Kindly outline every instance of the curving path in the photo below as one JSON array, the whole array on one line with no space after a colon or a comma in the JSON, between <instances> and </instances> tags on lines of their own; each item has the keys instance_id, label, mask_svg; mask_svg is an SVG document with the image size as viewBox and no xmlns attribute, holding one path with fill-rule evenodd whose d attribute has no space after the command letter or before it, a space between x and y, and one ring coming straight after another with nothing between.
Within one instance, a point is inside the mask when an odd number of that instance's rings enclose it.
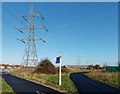
<instances>
[{"instance_id":1,"label":"curving path","mask_svg":"<svg viewBox=\"0 0 120 94\"><path fill-rule=\"evenodd\" d=\"M4 73L3 75L2 73L2 78L11 86L16 93L17 94L62 94L62 93L56 90L50 88L42 85L40 84L35 83L21 78L8 74Z\"/></svg>"},{"instance_id":2,"label":"curving path","mask_svg":"<svg viewBox=\"0 0 120 94\"><path fill-rule=\"evenodd\" d=\"M71 79L77 88L78 92L81 94L120 94L120 90L112 87L110 86L96 81L88 78L88 77L83 74L85 73L89 73L87 72L81 72L77 73L71 73L70 76Z\"/></svg>"}]
</instances>

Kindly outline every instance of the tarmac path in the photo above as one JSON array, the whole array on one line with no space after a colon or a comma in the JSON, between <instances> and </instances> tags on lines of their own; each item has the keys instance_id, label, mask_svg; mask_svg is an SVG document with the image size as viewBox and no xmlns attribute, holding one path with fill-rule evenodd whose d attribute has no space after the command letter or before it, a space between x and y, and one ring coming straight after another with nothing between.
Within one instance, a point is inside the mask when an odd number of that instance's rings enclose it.
<instances>
[{"instance_id":1,"label":"tarmac path","mask_svg":"<svg viewBox=\"0 0 120 94\"><path fill-rule=\"evenodd\" d=\"M114 88L110 86L99 82L88 78L88 77L83 74L88 72L80 72L78 73L71 73L70 76L71 79L77 88L78 92L81 94L120 94L120 89Z\"/></svg>"},{"instance_id":2,"label":"tarmac path","mask_svg":"<svg viewBox=\"0 0 120 94\"><path fill-rule=\"evenodd\" d=\"M3 72L2 77L12 88L16 93L17 94L64 94L56 90L50 88L42 85L40 84L34 83L34 82L23 79L9 74L4 73Z\"/></svg>"}]
</instances>

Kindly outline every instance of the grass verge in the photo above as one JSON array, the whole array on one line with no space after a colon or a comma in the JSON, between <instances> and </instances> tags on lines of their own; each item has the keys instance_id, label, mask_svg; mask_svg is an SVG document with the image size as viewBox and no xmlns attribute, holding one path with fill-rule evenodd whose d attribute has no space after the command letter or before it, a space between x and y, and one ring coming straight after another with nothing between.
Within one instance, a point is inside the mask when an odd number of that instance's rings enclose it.
<instances>
[{"instance_id":1,"label":"grass verge","mask_svg":"<svg viewBox=\"0 0 120 94\"><path fill-rule=\"evenodd\" d=\"M116 88L120 89L119 80L118 76L119 77L118 75L120 72L111 72L113 73L109 72L92 72L85 74L85 75L92 79L106 84Z\"/></svg>"},{"instance_id":2,"label":"grass verge","mask_svg":"<svg viewBox=\"0 0 120 94\"><path fill-rule=\"evenodd\" d=\"M0 77L0 80L2 84L1 86L2 86L1 90L2 88L1 92L2 90L2 94L8 94L10 91L12 94L16 94L12 89L6 82L3 78Z\"/></svg>"}]
</instances>

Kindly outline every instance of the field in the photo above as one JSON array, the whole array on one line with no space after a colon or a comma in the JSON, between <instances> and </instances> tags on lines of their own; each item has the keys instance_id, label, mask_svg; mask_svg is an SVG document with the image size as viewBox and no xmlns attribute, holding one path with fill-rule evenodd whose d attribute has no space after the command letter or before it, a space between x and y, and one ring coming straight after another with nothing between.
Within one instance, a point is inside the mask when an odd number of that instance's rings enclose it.
<instances>
[{"instance_id":1,"label":"field","mask_svg":"<svg viewBox=\"0 0 120 94\"><path fill-rule=\"evenodd\" d=\"M58 84L58 75L42 74L37 74L33 73L35 74L32 73L33 69L31 68L23 68L25 69L20 69L12 72L9 74L11 74L27 79L41 84L46 85L55 89L58 90L65 92L71 93L75 94L73 93L78 93L78 92L75 86L69 77L70 73L77 72L84 72L88 71L91 73L84 74L90 78L98 81L109 85L113 87L118 88L120 89L118 76L119 73L117 72L110 73L106 72L102 72L101 70L90 70L80 69L76 69L70 68L70 72L66 74L62 74L62 84L60 87Z\"/></svg>"},{"instance_id":2,"label":"field","mask_svg":"<svg viewBox=\"0 0 120 94\"><path fill-rule=\"evenodd\" d=\"M32 73L32 69L19 69L21 70L17 70L10 73L17 76L18 76L22 78L23 78L36 82L41 84L46 85L53 88L57 90L61 90L60 91L62 90L64 92L73 93L77 93L77 90L73 83L69 77L69 74L62 74L62 84L63 85L59 86L58 79L58 75L43 74L34 74Z\"/></svg>"},{"instance_id":3,"label":"field","mask_svg":"<svg viewBox=\"0 0 120 94\"><path fill-rule=\"evenodd\" d=\"M2 94L7 94L8 92L12 92L12 94L15 94L15 92L12 90L12 88L7 84L4 79L1 78L0 76L0 81L2 85L2 88L0 88L0 89L2 89L2 90L0 90L0 91L2 91ZM7 93L6 93L7 92Z\"/></svg>"},{"instance_id":4,"label":"field","mask_svg":"<svg viewBox=\"0 0 120 94\"><path fill-rule=\"evenodd\" d=\"M119 77L120 72L92 72L90 73L84 74L90 78L100 82L104 83L113 87L118 88L120 89L120 87L119 83L120 85L119 80L120 82Z\"/></svg>"}]
</instances>

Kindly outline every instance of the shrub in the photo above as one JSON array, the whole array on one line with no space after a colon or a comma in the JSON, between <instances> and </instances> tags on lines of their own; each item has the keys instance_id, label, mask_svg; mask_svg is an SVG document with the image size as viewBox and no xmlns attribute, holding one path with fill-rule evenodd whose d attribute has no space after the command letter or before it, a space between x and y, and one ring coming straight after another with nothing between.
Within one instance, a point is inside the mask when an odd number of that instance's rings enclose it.
<instances>
[{"instance_id":1,"label":"shrub","mask_svg":"<svg viewBox=\"0 0 120 94\"><path fill-rule=\"evenodd\" d=\"M69 73L70 71L68 68L62 67L61 68L61 73ZM57 73L59 73L59 67L57 67Z\"/></svg>"},{"instance_id":2,"label":"shrub","mask_svg":"<svg viewBox=\"0 0 120 94\"><path fill-rule=\"evenodd\" d=\"M51 74L56 74L57 73L57 69L55 67L51 62L50 60L46 58L47 59L41 60L41 61L36 67L33 73L38 73Z\"/></svg>"},{"instance_id":3,"label":"shrub","mask_svg":"<svg viewBox=\"0 0 120 94\"><path fill-rule=\"evenodd\" d=\"M89 65L88 67L89 71L91 69L93 69L93 65Z\"/></svg>"},{"instance_id":4,"label":"shrub","mask_svg":"<svg viewBox=\"0 0 120 94\"><path fill-rule=\"evenodd\" d=\"M69 73L71 71L67 68L62 67L62 68L61 72L64 73Z\"/></svg>"},{"instance_id":5,"label":"shrub","mask_svg":"<svg viewBox=\"0 0 120 94\"><path fill-rule=\"evenodd\" d=\"M100 64L99 66L98 64L93 67L96 69L100 69Z\"/></svg>"}]
</instances>

